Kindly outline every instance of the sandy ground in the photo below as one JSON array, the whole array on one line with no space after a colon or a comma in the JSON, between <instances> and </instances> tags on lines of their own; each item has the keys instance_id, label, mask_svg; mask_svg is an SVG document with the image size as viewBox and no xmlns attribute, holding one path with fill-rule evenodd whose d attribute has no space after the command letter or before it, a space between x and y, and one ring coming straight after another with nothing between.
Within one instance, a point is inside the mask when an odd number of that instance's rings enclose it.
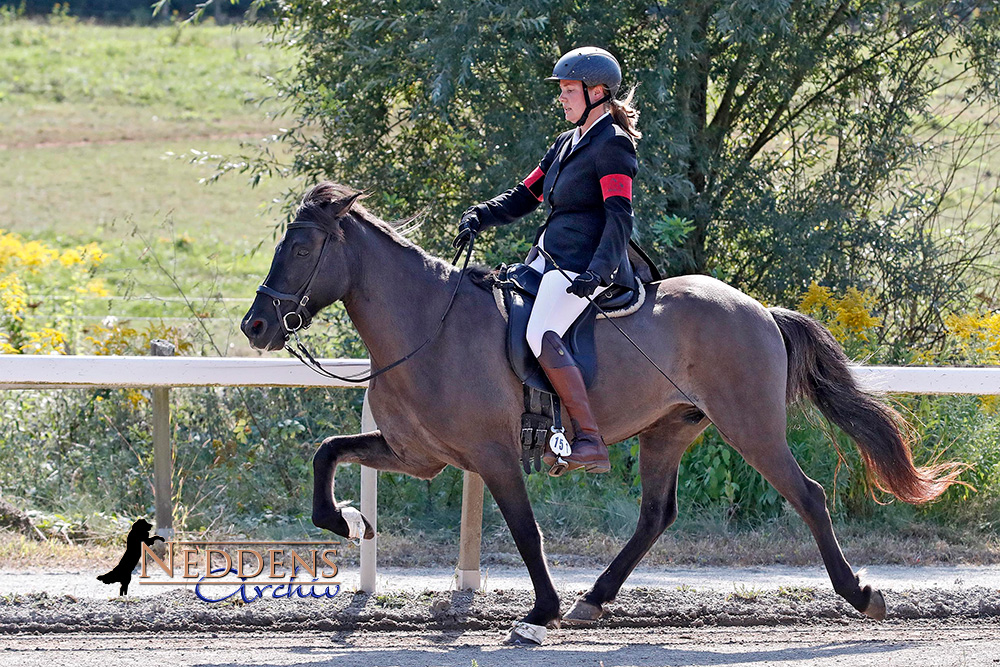
<instances>
[{"instance_id":1,"label":"sandy ground","mask_svg":"<svg viewBox=\"0 0 1000 667\"><path fill-rule=\"evenodd\" d=\"M833 592L821 568L772 567L747 569L704 568L638 571L596 626L552 628L543 647L531 648L502 646L511 624L531 606L531 594L520 568L492 570L480 592L454 591L449 571L381 571L382 591L371 596L344 588L332 599L266 597L246 604L237 593L222 603L200 601L191 589L132 585L140 595L117 599L108 588L90 588L91 573L1 573L0 583L0 665L73 665L106 667L150 663L178 665L313 665L414 667L428 665L595 665L776 665L901 666L1000 665L1000 568L870 568L864 579L883 589L889 617L881 623L863 617ZM566 612L575 597L593 581L595 569L553 568Z\"/></svg>"},{"instance_id":2,"label":"sandy ground","mask_svg":"<svg viewBox=\"0 0 1000 667\"><path fill-rule=\"evenodd\" d=\"M697 665L738 666L755 665L835 667L877 666L882 667L995 667L1000 661L996 625L919 623L857 627L652 629L639 632L632 629L553 631L546 646L534 648L500 646L498 632L403 633L385 632L275 634L269 632L142 636L127 634L0 638L0 660L6 665L49 667L55 662L82 666L115 667L142 663L164 665L336 665L340 667L415 667L436 666L523 667L569 665L601 667L641 665Z\"/></svg>"}]
</instances>

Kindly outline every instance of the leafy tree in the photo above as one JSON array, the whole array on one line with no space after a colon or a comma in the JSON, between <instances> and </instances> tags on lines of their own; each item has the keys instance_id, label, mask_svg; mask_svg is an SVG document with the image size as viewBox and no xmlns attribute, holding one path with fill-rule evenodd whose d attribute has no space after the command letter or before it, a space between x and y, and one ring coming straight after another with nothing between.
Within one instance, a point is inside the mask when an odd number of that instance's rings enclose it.
<instances>
[{"instance_id":1,"label":"leafy tree","mask_svg":"<svg viewBox=\"0 0 1000 667\"><path fill-rule=\"evenodd\" d=\"M791 304L812 280L837 288L857 286L874 292L888 336L908 344L940 332L938 314L992 275L992 255L998 247L992 185L983 188L984 179L998 177L981 167L994 155L999 85L1000 13L993 2L818 0L683 0L594 3L565 0L345 0L335 3L289 0L279 5L275 37L302 53L298 68L277 78L277 93L294 122L281 138L295 155L287 165L268 153L225 167L253 172L255 178L277 169L313 180L329 177L375 192L383 214L401 216L425 209L422 243L443 252L463 209L511 186L531 171L557 133L568 128L553 104L557 90L543 80L560 54L582 44L600 44L619 56L626 85L640 84L640 173L636 189L637 235L670 272L709 272L771 303ZM512 260L525 251L542 213L537 211L528 223L498 230L483 248L487 261Z\"/></svg>"}]
</instances>

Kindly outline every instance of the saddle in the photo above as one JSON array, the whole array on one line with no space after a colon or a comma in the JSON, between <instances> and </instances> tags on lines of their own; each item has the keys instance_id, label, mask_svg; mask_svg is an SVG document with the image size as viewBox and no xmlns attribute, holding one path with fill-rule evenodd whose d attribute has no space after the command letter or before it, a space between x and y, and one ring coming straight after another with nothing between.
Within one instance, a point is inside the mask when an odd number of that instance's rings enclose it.
<instances>
[{"instance_id":1,"label":"saddle","mask_svg":"<svg viewBox=\"0 0 1000 667\"><path fill-rule=\"evenodd\" d=\"M492 275L492 289L497 306L507 322L506 345L508 360L513 371L524 385L524 410L521 429L522 464L526 474L530 474L533 460L535 471L540 470L542 450L546 447L550 431L562 432L558 397L538 363L526 340L527 325L541 279L541 274L526 264L500 265ZM623 317L638 311L643 305L646 294L645 284L660 280L661 276L653 263L635 242L630 240L629 253L636 279L636 288L629 289L613 286L603 291L595 300L608 318ZM597 317L604 317L591 304L563 336L581 370L585 383L589 387L597 375L597 361L594 330Z\"/></svg>"}]
</instances>

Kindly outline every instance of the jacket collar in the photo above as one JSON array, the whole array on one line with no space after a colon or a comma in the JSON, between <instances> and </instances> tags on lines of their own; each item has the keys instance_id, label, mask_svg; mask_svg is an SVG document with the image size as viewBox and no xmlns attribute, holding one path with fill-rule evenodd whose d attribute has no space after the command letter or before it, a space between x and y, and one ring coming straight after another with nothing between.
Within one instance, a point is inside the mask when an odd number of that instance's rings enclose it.
<instances>
[{"instance_id":1,"label":"jacket collar","mask_svg":"<svg viewBox=\"0 0 1000 667\"><path fill-rule=\"evenodd\" d=\"M579 152L590 142L592 138L598 135L606 129L613 121L611 114L609 113L596 122L588 130L581 138L575 148L570 148L567 159L573 155ZM572 135L570 138L570 145L572 142Z\"/></svg>"}]
</instances>

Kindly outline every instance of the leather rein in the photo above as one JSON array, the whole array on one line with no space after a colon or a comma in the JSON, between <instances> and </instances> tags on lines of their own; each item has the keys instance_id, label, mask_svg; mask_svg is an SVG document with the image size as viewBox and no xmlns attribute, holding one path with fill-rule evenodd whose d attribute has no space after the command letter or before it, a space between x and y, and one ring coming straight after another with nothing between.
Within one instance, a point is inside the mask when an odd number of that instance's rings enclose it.
<instances>
[{"instance_id":1,"label":"leather rein","mask_svg":"<svg viewBox=\"0 0 1000 667\"><path fill-rule=\"evenodd\" d=\"M311 286L319 272L332 232L324 226L312 221L304 220L296 220L287 226L286 231L308 228L320 230L325 234L323 243L316 264L302 288L293 294L278 291L268 286L265 280L255 292L271 297L279 320L285 333L285 349L310 369L325 377L352 383L364 383L386 372L410 359L438 336L453 305L463 281L472 254L475 237L474 232L470 237L468 243L459 247L452 264L456 264L461 254L465 251L465 258L457 283L436 330L419 346L403 357L365 377L355 376L347 377L338 375L324 368L309 351L305 346L299 336L299 331L305 330L311 325L314 314L309 312L307 305L310 300ZM282 314L281 309L282 302L290 302L295 304L295 308ZM294 337L295 347L288 341Z\"/></svg>"}]
</instances>

